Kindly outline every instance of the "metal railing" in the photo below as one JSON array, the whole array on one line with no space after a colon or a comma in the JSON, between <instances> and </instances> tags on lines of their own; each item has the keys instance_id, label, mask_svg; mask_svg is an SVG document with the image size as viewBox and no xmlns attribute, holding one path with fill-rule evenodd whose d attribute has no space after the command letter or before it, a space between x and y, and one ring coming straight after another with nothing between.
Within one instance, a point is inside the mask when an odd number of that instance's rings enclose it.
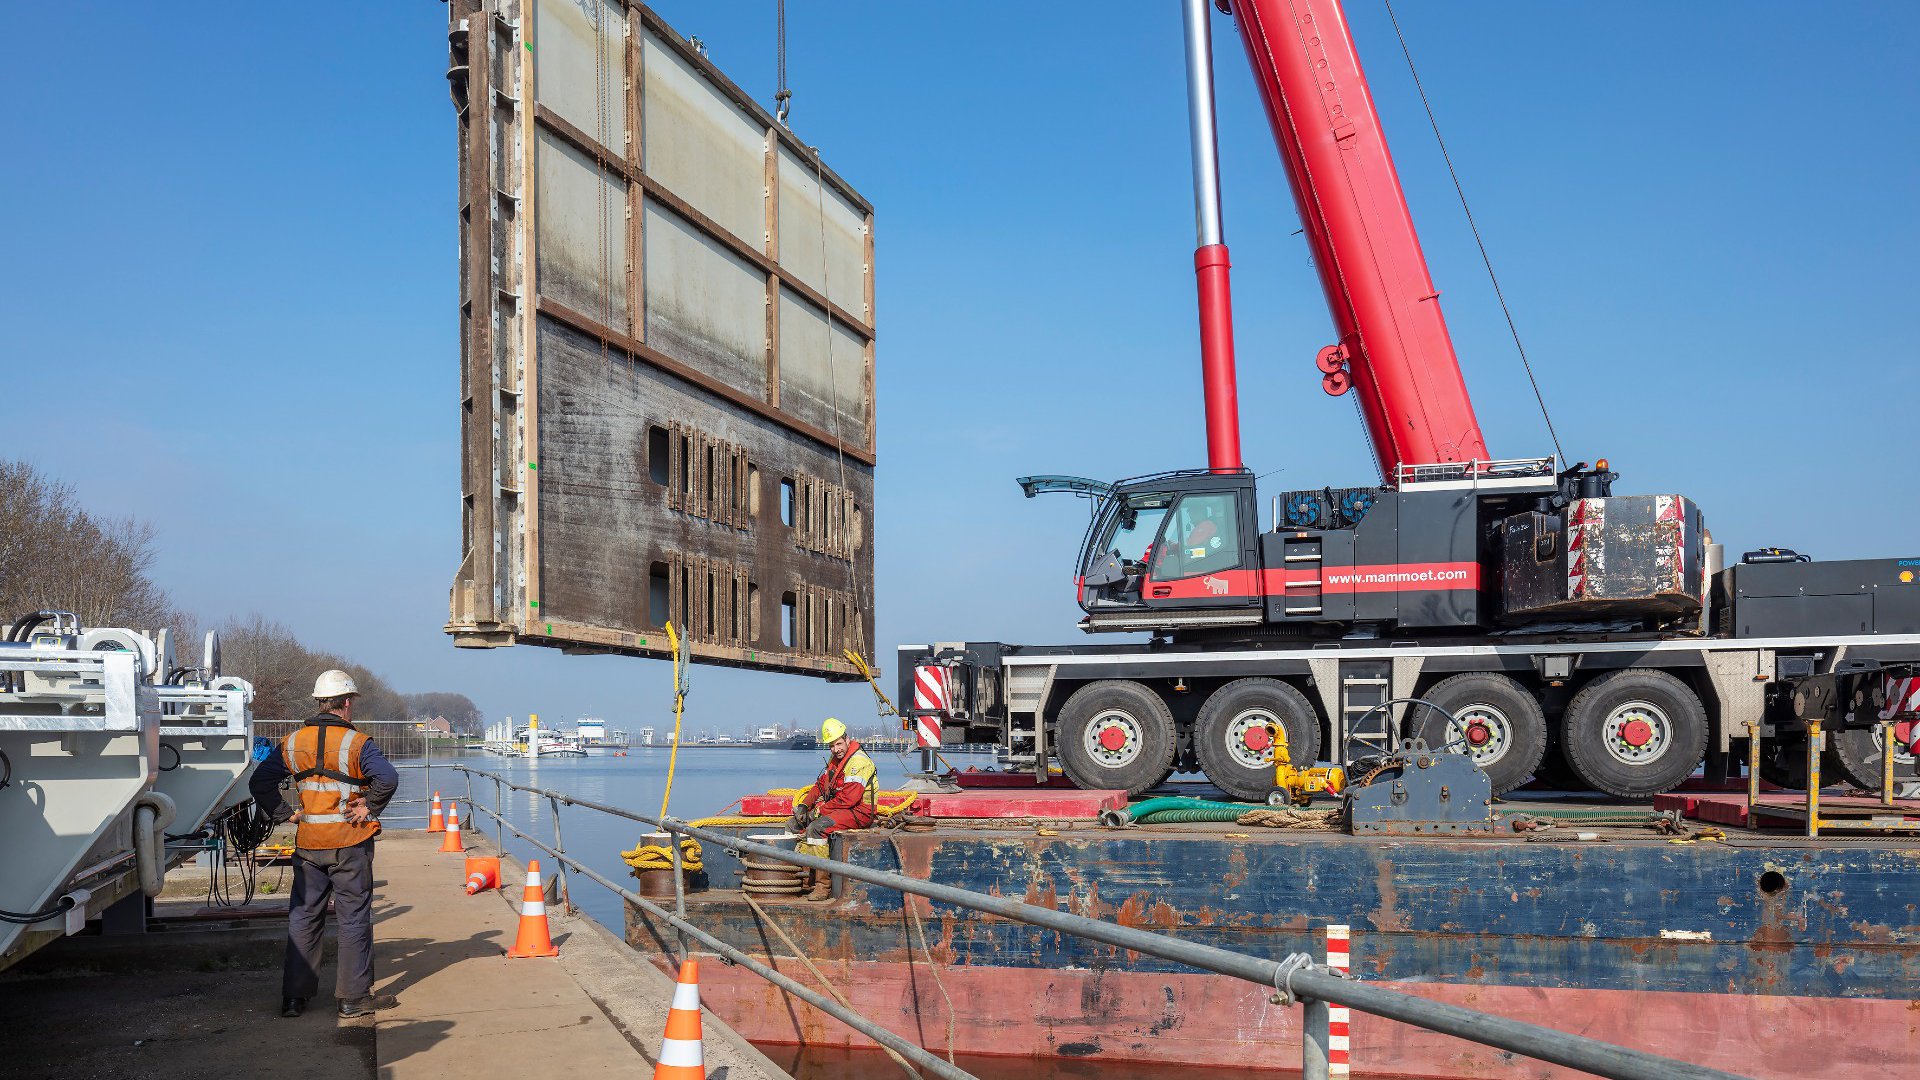
<instances>
[{"instance_id":1,"label":"metal railing","mask_svg":"<svg viewBox=\"0 0 1920 1080\"><path fill-rule=\"evenodd\" d=\"M683 959L690 938L845 1023L935 1075L952 1080L974 1080L971 1075L861 1015L800 984L687 921L685 889L678 841L666 845L673 857L674 910L623 887L565 853L560 833L559 806L576 806L643 824L675 837L692 837L737 855L747 853L1047 929L1248 982L1271 991L1272 1004L1303 1004L1302 1071L1307 1080L1325 1080L1329 1074L1328 1006L1336 1005L1615 1080L1741 1080L1733 1074L1542 1026L1435 1001L1351 979L1299 952L1275 961L851 863L793 852L694 825L671 816L654 816L515 781L455 762L445 767L466 774L468 806L492 817L503 853L505 830L553 858L560 867L560 887L565 898L567 868L594 881L676 930ZM472 802L472 778L492 779L499 808L507 788L546 798L553 810L554 842L551 847L516 828L497 811Z\"/></svg>"}]
</instances>

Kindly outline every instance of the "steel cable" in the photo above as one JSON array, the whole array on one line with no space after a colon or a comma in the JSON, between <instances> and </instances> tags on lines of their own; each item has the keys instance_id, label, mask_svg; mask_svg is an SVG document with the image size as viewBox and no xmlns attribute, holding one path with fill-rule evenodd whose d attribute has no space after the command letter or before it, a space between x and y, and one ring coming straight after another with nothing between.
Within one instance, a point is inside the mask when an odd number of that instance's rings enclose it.
<instances>
[{"instance_id":1,"label":"steel cable","mask_svg":"<svg viewBox=\"0 0 1920 1080\"><path fill-rule=\"evenodd\" d=\"M1464 190L1437 122L1437 118L1419 76L1391 0L1383 0L1440 150L1494 290L1547 428L1563 466L1566 458L1539 384L1523 345L1514 320L1496 275L1486 246L1472 214Z\"/></svg>"}]
</instances>

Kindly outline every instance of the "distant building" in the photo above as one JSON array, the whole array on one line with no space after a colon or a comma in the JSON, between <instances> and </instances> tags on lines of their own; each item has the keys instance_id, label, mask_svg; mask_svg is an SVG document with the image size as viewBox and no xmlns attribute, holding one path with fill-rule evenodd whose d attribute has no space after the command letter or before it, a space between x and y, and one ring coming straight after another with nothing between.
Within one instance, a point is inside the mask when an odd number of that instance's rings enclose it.
<instances>
[{"instance_id":1,"label":"distant building","mask_svg":"<svg viewBox=\"0 0 1920 1080\"><path fill-rule=\"evenodd\" d=\"M450 721L443 716L434 716L436 717L415 720L416 725L422 730L432 735L450 736L452 732Z\"/></svg>"}]
</instances>

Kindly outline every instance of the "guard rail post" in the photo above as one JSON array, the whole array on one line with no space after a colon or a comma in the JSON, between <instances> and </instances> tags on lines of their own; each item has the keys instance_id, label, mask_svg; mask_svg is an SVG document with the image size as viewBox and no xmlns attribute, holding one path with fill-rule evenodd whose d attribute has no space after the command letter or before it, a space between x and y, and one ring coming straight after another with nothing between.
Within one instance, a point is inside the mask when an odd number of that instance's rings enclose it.
<instances>
[{"instance_id":1,"label":"guard rail post","mask_svg":"<svg viewBox=\"0 0 1920 1080\"><path fill-rule=\"evenodd\" d=\"M497 775L493 777L496 790L495 812L494 817L496 825L496 840L500 854L504 856L507 851L504 840L504 826L505 812L507 808L501 778Z\"/></svg>"},{"instance_id":2,"label":"guard rail post","mask_svg":"<svg viewBox=\"0 0 1920 1080\"><path fill-rule=\"evenodd\" d=\"M559 888L559 896L564 909L569 914L575 914L575 909L571 902L569 882L567 876L567 863L561 829L559 803L555 795L548 793L548 801L553 818L554 846L557 856L556 866Z\"/></svg>"},{"instance_id":3,"label":"guard rail post","mask_svg":"<svg viewBox=\"0 0 1920 1080\"><path fill-rule=\"evenodd\" d=\"M686 916L686 903L684 875L682 856L678 837L669 833L667 846L670 852L675 904L675 914L679 920L684 921ZM690 945L685 931L675 928L680 955L678 959L683 963L687 960L690 954Z\"/></svg>"},{"instance_id":4,"label":"guard rail post","mask_svg":"<svg viewBox=\"0 0 1920 1080\"><path fill-rule=\"evenodd\" d=\"M1325 1000L1311 999L1302 1000L1302 1080L1329 1080L1330 1059L1330 1006Z\"/></svg>"}]
</instances>

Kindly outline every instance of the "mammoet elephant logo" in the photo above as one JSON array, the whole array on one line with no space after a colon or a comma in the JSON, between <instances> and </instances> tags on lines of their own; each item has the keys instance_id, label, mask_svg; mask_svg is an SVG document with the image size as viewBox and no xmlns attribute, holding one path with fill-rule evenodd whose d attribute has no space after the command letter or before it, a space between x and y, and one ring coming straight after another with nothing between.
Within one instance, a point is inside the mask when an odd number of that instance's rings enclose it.
<instances>
[{"instance_id":1,"label":"mammoet elephant logo","mask_svg":"<svg viewBox=\"0 0 1920 1080\"><path fill-rule=\"evenodd\" d=\"M1203 577L1202 582L1210 595L1223 596L1228 593L1228 582L1223 578L1210 575Z\"/></svg>"}]
</instances>

